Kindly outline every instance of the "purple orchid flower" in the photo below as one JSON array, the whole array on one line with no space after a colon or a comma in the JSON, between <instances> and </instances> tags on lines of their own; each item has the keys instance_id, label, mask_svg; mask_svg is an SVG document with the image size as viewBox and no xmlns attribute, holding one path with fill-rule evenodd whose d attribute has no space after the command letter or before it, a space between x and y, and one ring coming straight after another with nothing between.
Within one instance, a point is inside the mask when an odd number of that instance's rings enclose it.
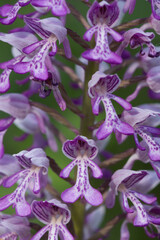
<instances>
[{"instance_id":1,"label":"purple orchid flower","mask_svg":"<svg viewBox=\"0 0 160 240\"><path fill-rule=\"evenodd\" d=\"M154 238L159 238L160 236L160 222L159 224L160 218L160 207L159 205L155 205L157 206L154 206L148 209L147 210L149 214L152 218L155 221L151 221L148 227L147 225L144 229L146 233L149 236L147 237Z\"/></svg>"},{"instance_id":2,"label":"purple orchid flower","mask_svg":"<svg viewBox=\"0 0 160 240\"><path fill-rule=\"evenodd\" d=\"M129 14L132 14L134 10L136 2L136 0L124 0L126 1L124 6L124 10L123 8L124 12L130 11L129 12Z\"/></svg>"},{"instance_id":3,"label":"purple orchid flower","mask_svg":"<svg viewBox=\"0 0 160 240\"><path fill-rule=\"evenodd\" d=\"M130 102L135 99L138 95L141 89L145 87L149 87L152 91L154 91L152 95L160 92L159 75L158 67L160 63L160 56L153 58L149 57L147 53L148 51L148 50L146 47L143 51L144 55L141 55L137 56L137 60L132 64L128 67L127 71L125 72L124 79L128 79L132 77L137 68L141 68L144 72L145 73L144 77L144 81L139 82L134 92L125 99ZM160 52L160 48L158 47L156 47L156 52L158 53Z\"/></svg>"},{"instance_id":4,"label":"purple orchid flower","mask_svg":"<svg viewBox=\"0 0 160 240\"><path fill-rule=\"evenodd\" d=\"M98 150L93 140L88 140L86 137L82 136L78 136L73 140L67 140L64 144L62 149L64 154L71 159L73 159L73 162L72 162L61 171L60 176L60 177L64 178L68 177L72 169L77 165L78 170L76 183L73 187L70 188L65 190L61 195L61 197L64 202L71 203L75 202L79 197L83 198L84 197L88 203L94 206L100 205L103 201L103 198L100 192L92 187L89 182L88 169L88 167L90 167L95 178L99 178L103 176L101 169L91 160L96 157Z\"/></svg>"},{"instance_id":5,"label":"purple orchid flower","mask_svg":"<svg viewBox=\"0 0 160 240\"><path fill-rule=\"evenodd\" d=\"M27 219L28 218L22 218L18 216L13 216L2 213L0 213L0 239L3 240L17 240L15 239L24 240L30 240L31 237L29 223Z\"/></svg>"},{"instance_id":6,"label":"purple orchid flower","mask_svg":"<svg viewBox=\"0 0 160 240\"><path fill-rule=\"evenodd\" d=\"M2 185L3 181L9 176L10 176L21 170L21 168L15 157L12 156L8 154L5 154L0 160L0 174L1 178L0 181L0 185Z\"/></svg>"},{"instance_id":7,"label":"purple orchid flower","mask_svg":"<svg viewBox=\"0 0 160 240\"><path fill-rule=\"evenodd\" d=\"M5 18L0 18L0 23L5 24L5 25L12 24L16 19L18 12L21 8L22 7L26 6L27 5L32 1L30 0L18 0L16 4L12 6L12 5L7 4L1 7L0 8L0 15Z\"/></svg>"},{"instance_id":8,"label":"purple orchid flower","mask_svg":"<svg viewBox=\"0 0 160 240\"><path fill-rule=\"evenodd\" d=\"M92 5L88 12L88 13L87 17L89 22L93 27L92 27L85 33L84 38L87 41L91 41L93 34L96 34L96 45L94 49L88 50L81 54L83 55L81 56L89 60L96 61L96 60L100 62L103 61L110 63L116 64L120 64L122 61L121 57L115 53L111 52L109 48L108 37L107 35L109 34L118 42L123 40L123 37L118 33L114 31L111 27L117 19L119 15L119 9L116 1L111 4L109 4L105 1L101 1L99 4L96 0Z\"/></svg>"},{"instance_id":9,"label":"purple orchid flower","mask_svg":"<svg viewBox=\"0 0 160 240\"><path fill-rule=\"evenodd\" d=\"M0 111L2 111L6 113L11 115L12 116L2 119L0 119L0 158L3 156L4 152L3 139L6 132L6 131L16 118L23 119L25 118L30 111L31 110L30 105L28 100L29 99L24 96L20 94L14 94L10 94L1 95L0 98Z\"/></svg>"},{"instance_id":10,"label":"purple orchid flower","mask_svg":"<svg viewBox=\"0 0 160 240\"><path fill-rule=\"evenodd\" d=\"M118 191L121 192L122 198L122 203L124 210L128 213L132 213L136 211L128 205L128 199L132 202L136 210L137 214L134 219L134 226L144 226L148 225L148 218L147 214L143 205L139 200L139 199L148 204L152 204L156 201L156 197L145 195L143 193L148 187L146 184L145 176L146 177L148 173L145 171L135 171L124 169L120 169L122 170L118 170L113 174L112 179L110 183L110 188L106 199L106 203L108 208L112 208L114 206L115 202L115 196L117 195ZM147 183L152 185L154 183L149 180ZM140 181L144 179L143 183ZM143 187L147 186L147 188Z\"/></svg>"},{"instance_id":11,"label":"purple orchid flower","mask_svg":"<svg viewBox=\"0 0 160 240\"><path fill-rule=\"evenodd\" d=\"M159 0L150 0L151 2L152 11L154 18L157 18L155 19L160 20L160 4Z\"/></svg>"},{"instance_id":12,"label":"purple orchid flower","mask_svg":"<svg viewBox=\"0 0 160 240\"><path fill-rule=\"evenodd\" d=\"M72 236L68 230L65 225L70 221L71 217L71 213L66 204L62 204L59 200L53 199L49 201L33 201L32 206L32 211L34 214L38 219L40 221L46 225L45 227L44 227L31 238L31 240L39 240L47 231L49 232L48 236L48 240L53 239L58 240L58 235L60 235L60 239L69 240L74 240L73 236Z\"/></svg>"},{"instance_id":13,"label":"purple orchid flower","mask_svg":"<svg viewBox=\"0 0 160 240\"><path fill-rule=\"evenodd\" d=\"M24 19L27 25L43 39L43 40L34 43L22 49L25 54L30 54L34 51L36 50L36 51L33 58L28 62L21 62L14 65L14 71L18 73L23 74L29 72L37 79L46 80L48 79L48 70L46 64L46 58L50 49L52 49L50 53L48 54L53 57L56 53L57 51L57 47L56 43L58 39L59 43L63 42L65 45L64 46L66 51L65 52L67 56L67 57L71 57L71 54L69 46L64 43L66 43L66 37L67 31L63 24L59 19L55 18L48 18L40 20L35 18L24 17Z\"/></svg>"},{"instance_id":14,"label":"purple orchid flower","mask_svg":"<svg viewBox=\"0 0 160 240\"><path fill-rule=\"evenodd\" d=\"M152 57L156 57L157 55L156 49L154 45L151 42L155 36L154 33L150 32L144 32L143 30L136 28L132 29L131 29L124 33L123 38L124 36L124 40L123 41L117 50L116 53L120 55L120 57L124 50L129 44L132 49L136 48L140 46L141 47L140 54L144 55L143 49L143 45L145 44L147 45L149 49L148 52L148 56Z\"/></svg>"},{"instance_id":15,"label":"purple orchid flower","mask_svg":"<svg viewBox=\"0 0 160 240\"><path fill-rule=\"evenodd\" d=\"M51 9L52 14L55 16L65 16L65 15L70 13L70 12L69 8L68 8L65 0L32 0L31 4L36 7L44 7L50 9Z\"/></svg>"},{"instance_id":16,"label":"purple orchid flower","mask_svg":"<svg viewBox=\"0 0 160 240\"><path fill-rule=\"evenodd\" d=\"M26 202L25 197L25 193L31 182L33 183L31 187L32 187L32 191L36 194L40 192L42 183L47 182L47 176L49 164L49 161L45 153L42 149L38 148L37 148L30 151L22 151L19 153L14 155L17 159L19 163L19 164L25 169L18 172L7 178L3 181L3 186L8 188L15 184L17 181L21 179L19 186L18 186L14 192L1 198L0 199L0 209L1 211L7 208L12 205L15 207L17 215L21 216L25 216L30 215L31 211L31 209L30 205Z\"/></svg>"},{"instance_id":17,"label":"purple orchid flower","mask_svg":"<svg viewBox=\"0 0 160 240\"><path fill-rule=\"evenodd\" d=\"M148 221L148 225L144 227L144 229L146 233L150 238L154 238L159 236L153 229L152 227L157 228L160 223L160 208L159 206L155 206L149 207L151 206L144 205L145 210L146 210ZM130 235L129 231L128 226L129 223L133 223L135 218L137 214L136 209L133 210L136 210L132 213L127 213L127 215L125 221L122 223L121 228L121 233L120 240L128 240L130 239Z\"/></svg>"},{"instance_id":18,"label":"purple orchid flower","mask_svg":"<svg viewBox=\"0 0 160 240\"><path fill-rule=\"evenodd\" d=\"M54 152L58 149L57 145L53 131L54 129L51 123L47 114L43 111L37 108L32 106L32 108L31 113L27 114L27 116L23 119L16 119L14 122L15 125L20 129L25 132L25 134L26 138L29 134L33 135L34 141L32 147L31 145L31 149L34 148L40 147L43 148L47 146L49 146ZM47 140L45 140L42 134L45 134L47 138ZM22 138L18 139L21 140L22 140Z\"/></svg>"},{"instance_id":19,"label":"purple orchid flower","mask_svg":"<svg viewBox=\"0 0 160 240\"><path fill-rule=\"evenodd\" d=\"M92 106L92 110L95 115L99 115L99 106L101 101L102 101L106 112L106 118L104 122L99 128L96 134L97 138L99 139L103 139L109 136L112 132L116 130L124 134L125 134L129 135L134 133L132 127L128 124L124 122L120 121L120 120L117 115L113 106L110 99L112 99L118 102L124 109L129 110L132 108L131 104L119 97L112 94L118 87L120 83L120 78L116 75L107 75L98 71L92 77L88 84L89 87L88 92L91 99Z\"/></svg>"},{"instance_id":20,"label":"purple orchid flower","mask_svg":"<svg viewBox=\"0 0 160 240\"><path fill-rule=\"evenodd\" d=\"M133 109L129 112L125 111L123 113L121 119L125 121L131 125L134 129L134 138L137 146L142 152L146 149L140 145L137 135L138 135L145 141L149 148L149 150L148 154L151 160L154 161L159 161L160 157L160 146L158 142L156 141L155 137L159 135L160 133L160 132L159 128L155 128L155 126L157 126L160 124L159 119L160 111L159 104L153 104L147 105L149 104L145 104L138 107L131 108ZM126 137L121 135L122 136L118 136L119 142L123 142Z\"/></svg>"},{"instance_id":21,"label":"purple orchid flower","mask_svg":"<svg viewBox=\"0 0 160 240\"><path fill-rule=\"evenodd\" d=\"M137 149L135 153L132 155L130 157L127 162L124 166L123 168L127 169L131 169L132 168L135 161L138 160L139 160L145 163L150 163L156 173L159 179L160 177L160 158L159 156L159 160L155 161L153 161L149 158L148 154L149 150L149 148L145 141L143 141L139 144L146 150L142 151L139 149ZM160 138L154 138L154 139L160 146Z\"/></svg>"},{"instance_id":22,"label":"purple orchid flower","mask_svg":"<svg viewBox=\"0 0 160 240\"><path fill-rule=\"evenodd\" d=\"M0 93L3 93L7 91L10 87L10 85L9 78L15 64L24 60L26 56L23 52L22 54L22 49L30 44L32 44L36 42L37 40L37 38L32 34L28 32L14 32L16 33L12 33L6 34L4 33L0 33L0 40L7 43L11 45L17 49L16 54L14 58L6 62L2 63L0 63L0 68L5 70L0 74Z\"/></svg>"}]
</instances>

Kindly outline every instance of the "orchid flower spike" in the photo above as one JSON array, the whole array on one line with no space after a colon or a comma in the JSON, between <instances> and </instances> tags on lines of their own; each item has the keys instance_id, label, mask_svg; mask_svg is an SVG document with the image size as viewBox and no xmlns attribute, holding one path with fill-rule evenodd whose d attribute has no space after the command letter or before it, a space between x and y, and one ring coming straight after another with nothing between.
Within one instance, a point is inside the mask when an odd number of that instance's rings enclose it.
<instances>
[{"instance_id":1,"label":"orchid flower spike","mask_svg":"<svg viewBox=\"0 0 160 240\"><path fill-rule=\"evenodd\" d=\"M19 163L24 169L18 172L7 178L3 181L3 186L8 188L15 184L18 180L20 180L20 184L19 185L14 192L1 198L0 199L0 211L1 211L7 208L12 205L15 207L17 215L22 216L26 216L31 214L31 209L30 205L26 202L25 197L25 193L31 182L32 182L31 187L32 191L36 194L40 192L42 184L47 183L47 178L49 163L49 161L45 153L42 149L38 148L37 148L30 151L22 151L19 153L14 155L17 159Z\"/></svg>"},{"instance_id":2,"label":"orchid flower spike","mask_svg":"<svg viewBox=\"0 0 160 240\"><path fill-rule=\"evenodd\" d=\"M121 57L115 53L111 52L109 48L108 37L107 35L109 34L118 42L123 40L123 37L118 33L114 31L111 27L118 18L119 14L119 9L116 1L111 4L109 4L105 1L101 1L99 4L96 0L92 5L88 12L87 17L89 22L93 27L90 28L84 35L84 39L87 41L91 41L93 34L96 34L96 45L94 49L90 50L88 50L82 53L82 57L83 57L89 60L96 61L100 61L98 62L104 61L108 63L115 64L120 64L122 61Z\"/></svg>"},{"instance_id":3,"label":"orchid flower spike","mask_svg":"<svg viewBox=\"0 0 160 240\"><path fill-rule=\"evenodd\" d=\"M62 192L61 197L64 202L71 203L75 202L79 197L83 198L84 197L88 203L94 206L100 205L103 201L103 198L100 192L92 187L89 182L88 167L90 167L95 178L101 178L103 174L102 173L101 169L92 161L96 156L98 152L98 150L93 140L87 138L83 136L78 136L73 140L67 140L64 144L62 149L64 154L68 157L74 161L70 163L70 164L63 169L60 174L60 177L64 178L68 177L72 169L77 165L78 170L77 171L77 175L76 184L72 187Z\"/></svg>"},{"instance_id":4,"label":"orchid flower spike","mask_svg":"<svg viewBox=\"0 0 160 240\"><path fill-rule=\"evenodd\" d=\"M122 205L124 209L127 213L132 213L136 211L128 205L128 199L132 202L137 212L137 214L135 218L134 219L134 226L144 226L148 225L148 219L147 214L143 205L139 200L139 199L148 204L152 204L156 201L156 197L146 195L143 193L147 188L148 192L152 187L154 183L152 182L150 178L146 179L145 180L145 176L146 178L148 173L145 171L135 171L124 169L120 169L122 170L118 170L112 175L112 179L110 183L110 187L106 200L106 204L108 208L112 208L114 206L115 202L115 198L118 193L118 191L121 193L122 197ZM151 185L152 186L148 188L148 184L149 186Z\"/></svg>"},{"instance_id":5,"label":"orchid flower spike","mask_svg":"<svg viewBox=\"0 0 160 240\"><path fill-rule=\"evenodd\" d=\"M46 58L48 54L49 50L50 51L49 55L52 56L56 55L57 50L57 46L56 44L57 40L61 43L66 43L66 39L67 31L63 24L59 19L51 17L52 18L47 18L40 20L36 18L24 17L24 19L27 25L44 40L39 41L27 46L27 47L23 48L23 52L26 54L29 54L35 51L34 57L28 62L20 62L14 65L14 71L18 73L23 74L29 72L37 79L46 80L48 79L48 72L49 70L46 65ZM65 52L67 57L71 57L71 53L70 48L68 45L68 41L67 40L67 45L64 45L65 49Z\"/></svg>"},{"instance_id":6,"label":"orchid flower spike","mask_svg":"<svg viewBox=\"0 0 160 240\"><path fill-rule=\"evenodd\" d=\"M121 121L118 117L114 108L111 102L111 98L112 99L118 102L123 108L127 110L131 110L132 107L130 103L119 97L112 94L118 87L120 83L120 79L119 78L116 74L114 75L107 75L99 71L97 71L92 77L88 84L88 93L91 98L92 108L93 113L96 115L100 114L99 113L99 106L101 101L102 101L105 109L106 114L106 118L104 122L99 128L96 134L96 135L98 139L103 139L109 136L112 132L116 130L120 132L121 133L129 135L134 133L133 129L130 125L126 123Z\"/></svg>"},{"instance_id":7,"label":"orchid flower spike","mask_svg":"<svg viewBox=\"0 0 160 240\"><path fill-rule=\"evenodd\" d=\"M70 221L71 217L71 213L66 204L63 204L59 201L55 199L51 199L53 200L45 201L33 201L32 206L32 211L36 218L47 226L44 227L31 238L31 240L39 240L47 231L49 232L48 236L48 240L52 239L57 240L58 240L58 235L60 235L60 239L67 240L74 240L73 236L72 236L68 230L65 225Z\"/></svg>"}]
</instances>

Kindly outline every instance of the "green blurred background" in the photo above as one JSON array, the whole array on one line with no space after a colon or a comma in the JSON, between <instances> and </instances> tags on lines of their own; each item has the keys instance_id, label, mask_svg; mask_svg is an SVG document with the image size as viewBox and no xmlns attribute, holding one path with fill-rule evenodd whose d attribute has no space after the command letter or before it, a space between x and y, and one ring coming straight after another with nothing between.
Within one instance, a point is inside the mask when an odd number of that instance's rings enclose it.
<instances>
[{"instance_id":1,"label":"green blurred background","mask_svg":"<svg viewBox=\"0 0 160 240\"><path fill-rule=\"evenodd\" d=\"M8 130L4 138L5 153L13 154L28 148L31 144L32 140L31 136L24 141L20 142L16 142L14 139L15 136L19 136L23 133L18 128L12 125ZM80 120L75 114L68 110L61 112L55 101L55 100L52 94L45 99L41 99L37 94L32 97L33 101L41 102L55 109L68 119L75 127L79 128ZM149 17L151 13L151 8L149 3L144 0L136 1L136 7L132 15L126 14L122 22L127 22L137 18ZM132 136L127 138L127 141L120 145L117 142L113 133L106 148L107 151L113 154L120 153L131 147L136 147ZM68 94L71 98L79 98L82 94L82 90L76 89L73 90L70 85L71 81L69 77L64 72L60 71L61 80ZM57 140L59 151L55 153L48 148L46 150L47 155L53 157L61 168L65 167L70 161L63 154L61 150L61 143ZM16 80L24 79L24 76L12 73L10 79L11 89L7 92L21 93L30 86L27 84L23 86L16 84ZM78 20L71 15L68 14L66 26L76 32L82 37L85 32L85 30ZM49 175L53 182L53 186L57 191L61 192L70 185L60 178L50 170ZM12 58L11 48L7 43L0 42L0 62L6 61ZM136 227L136 228L129 224L130 236L131 234L130 240L141 239L139 238L150 239L145 234L143 228ZM118 214L122 213L120 206L117 198L116 206L112 209L107 209L105 218L101 226L105 226L106 222L108 221ZM145 103L154 102L154 100L149 99L147 89L143 89L140 93L136 100L131 103L135 106ZM85 18L88 7L79 0L68 0L67 2L71 3ZM61 131L67 139L71 139L76 136L68 129L60 124L52 118L51 119L52 123ZM72 53L75 57L79 58L84 50L69 37ZM0 25L0 32L7 32L12 29L18 27L23 27L23 21L17 19L12 25L8 26ZM132 93L136 86L134 83L132 86L122 89L117 90L115 94L125 98ZM118 240L120 237L120 228L122 221L112 229L112 230L107 239L113 240ZM56 58L65 64L75 69L74 64L60 56L56 56ZM24 14L32 12L33 8L31 6L27 6L21 9L20 13ZM109 169L114 172L114 171L123 167L125 161L122 161ZM139 163L135 165L134 169L150 169L150 166ZM1 187L0 196L4 196L4 194L12 192L15 187L6 190ZM0 6L7 4L13 4L17 1L4 1L0 0ZM118 114L122 113L122 108L117 104L114 105ZM91 180L92 186L98 186L101 182L93 179ZM125 70L123 69L117 73L121 79L122 78ZM159 43L159 36L157 36L154 41L154 43L157 47ZM4 212L10 213L14 213L14 209L10 208ZM102 113L97 119L101 120L105 117ZM136 51L131 50L133 54L137 53L140 49L136 49ZM0 119L5 115L0 112ZM158 189L153 192L158 192L158 199L159 195ZM135 73L141 74L140 70ZM46 16L52 16L50 13Z\"/></svg>"}]
</instances>

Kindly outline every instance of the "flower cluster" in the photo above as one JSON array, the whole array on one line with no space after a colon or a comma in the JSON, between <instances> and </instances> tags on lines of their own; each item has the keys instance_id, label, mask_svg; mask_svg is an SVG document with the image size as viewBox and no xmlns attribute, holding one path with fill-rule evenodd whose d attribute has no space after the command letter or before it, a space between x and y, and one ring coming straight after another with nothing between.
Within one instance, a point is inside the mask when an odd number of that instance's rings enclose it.
<instances>
[{"instance_id":1,"label":"flower cluster","mask_svg":"<svg viewBox=\"0 0 160 240\"><path fill-rule=\"evenodd\" d=\"M1 114L0 123L0 240L38 240L43 238L50 240L92 240L107 239L110 231L119 220L123 220L116 239L127 240L131 239L128 224L132 224L134 228L141 227L149 238L160 239L160 204L156 189L160 182L160 104L154 101L160 99L160 76L159 72L160 56L160 48L158 39L160 34L160 0L141 1L131 0L78 0L73 3L69 0L17 0L11 5L7 3L0 7L0 25L4 25L2 29L9 27L9 31L0 32L0 40L4 47L11 47L11 57L0 62L0 110ZM150 9L150 15L146 16L126 22L127 17L126 13L132 14L132 20L138 6ZM108 222L107 209L115 208L116 196L119 196L117 215ZM143 95L139 95L142 88L148 88L148 93L143 89ZM2 48L1 58L5 55ZM101 227L102 220L105 226Z\"/></svg>"}]
</instances>

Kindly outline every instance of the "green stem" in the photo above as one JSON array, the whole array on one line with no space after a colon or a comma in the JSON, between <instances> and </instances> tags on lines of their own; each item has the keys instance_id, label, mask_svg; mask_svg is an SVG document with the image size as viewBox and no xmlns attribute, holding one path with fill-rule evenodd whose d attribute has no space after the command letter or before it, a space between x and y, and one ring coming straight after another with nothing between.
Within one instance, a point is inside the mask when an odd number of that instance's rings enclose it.
<instances>
[{"instance_id":1,"label":"green stem","mask_svg":"<svg viewBox=\"0 0 160 240\"><path fill-rule=\"evenodd\" d=\"M82 114L85 116L81 119L80 134L81 135L85 136L88 138L92 138L92 132L89 128L93 123L94 125L94 116L92 112L91 101L89 96L88 95L88 83L91 79L93 74L98 70L98 66L99 66L97 62L89 62L85 72L85 79L84 86L83 99ZM72 207L72 218L76 235L76 240L82 240L83 238L83 232L85 213L85 204L80 201L82 200L79 200L73 204Z\"/></svg>"},{"instance_id":2,"label":"green stem","mask_svg":"<svg viewBox=\"0 0 160 240\"><path fill-rule=\"evenodd\" d=\"M99 66L97 62L89 62L87 68L86 66L85 78L84 87L83 100L82 113L84 116L81 121L80 134L86 136L88 138L92 138L92 132L89 128L90 124L93 124L94 122L94 116L92 112L91 101L90 97L88 95L88 83L91 79L93 74L98 70L98 66Z\"/></svg>"}]
</instances>

